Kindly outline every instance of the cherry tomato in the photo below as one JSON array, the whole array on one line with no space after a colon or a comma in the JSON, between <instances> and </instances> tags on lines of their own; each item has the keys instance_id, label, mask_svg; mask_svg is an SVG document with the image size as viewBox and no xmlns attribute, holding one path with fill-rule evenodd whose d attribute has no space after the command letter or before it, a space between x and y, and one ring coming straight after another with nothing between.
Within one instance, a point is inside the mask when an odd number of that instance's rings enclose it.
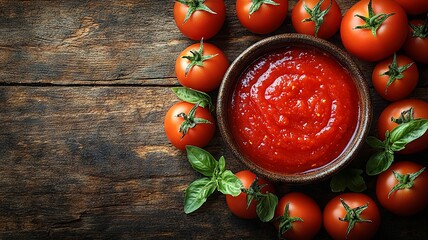
<instances>
[{"instance_id":1,"label":"cherry tomato","mask_svg":"<svg viewBox=\"0 0 428 240\"><path fill-rule=\"evenodd\" d=\"M381 219L379 210L375 202L367 195L360 193L343 193L330 200L324 208L323 217L324 226L329 235L334 239L346 239L350 240L357 239L369 239L373 237L379 228ZM349 230L350 222L356 223L353 227ZM348 210L344 207L349 207ZM354 213L354 217L350 217L353 215Z\"/></svg>"},{"instance_id":2,"label":"cherry tomato","mask_svg":"<svg viewBox=\"0 0 428 240\"><path fill-rule=\"evenodd\" d=\"M395 55L382 61L377 63L372 73L372 82L375 89L380 96L389 101L394 101L406 98L415 88L418 82L419 76L419 72L417 67L413 60L404 55Z\"/></svg>"},{"instance_id":3,"label":"cherry tomato","mask_svg":"<svg viewBox=\"0 0 428 240\"><path fill-rule=\"evenodd\" d=\"M410 15L417 15L421 14L426 13L428 12L428 1L424 0L393 0L396 2L401 5L402 8Z\"/></svg>"},{"instance_id":4,"label":"cherry tomato","mask_svg":"<svg viewBox=\"0 0 428 240\"><path fill-rule=\"evenodd\" d=\"M184 86L204 92L209 92L214 90L220 86L223 77L229 66L229 62L226 56L219 48L212 44L208 43L202 43L202 40L200 44L192 44L180 53L176 60L175 71L178 81Z\"/></svg>"},{"instance_id":5,"label":"cherry tomato","mask_svg":"<svg viewBox=\"0 0 428 240\"><path fill-rule=\"evenodd\" d=\"M199 147L205 147L210 141L214 135L215 131L215 122L209 110L187 102L178 102L170 108L166 114L164 122L164 127L167 137L172 144L179 149L184 150L187 144Z\"/></svg>"},{"instance_id":6,"label":"cherry tomato","mask_svg":"<svg viewBox=\"0 0 428 240\"><path fill-rule=\"evenodd\" d=\"M226 13L225 5L223 0L182 0L180 1L176 0L174 6L174 19L177 27L184 35L193 40L209 39L216 35L220 30L224 24ZM200 8L206 9L204 11Z\"/></svg>"},{"instance_id":7,"label":"cherry tomato","mask_svg":"<svg viewBox=\"0 0 428 240\"><path fill-rule=\"evenodd\" d=\"M342 17L340 8L335 0L299 0L294 7L292 11L292 24L296 32L316 36L325 39L332 37L339 29ZM311 10L308 12L305 5Z\"/></svg>"},{"instance_id":8,"label":"cherry tomato","mask_svg":"<svg viewBox=\"0 0 428 240\"><path fill-rule=\"evenodd\" d=\"M238 18L242 25L250 31L257 34L267 34L272 32L280 27L284 21L287 15L288 11L288 0L260 0L256 1L252 0L236 0L236 13ZM273 1L276 4L272 4Z\"/></svg>"},{"instance_id":9,"label":"cherry tomato","mask_svg":"<svg viewBox=\"0 0 428 240\"><path fill-rule=\"evenodd\" d=\"M401 161L393 164L384 172L379 175L376 184L376 195L379 202L382 206L391 212L401 216L408 216L416 214L428 206L428 173L423 166L413 162L407 161ZM395 191L394 188L398 188Z\"/></svg>"},{"instance_id":10,"label":"cherry tomato","mask_svg":"<svg viewBox=\"0 0 428 240\"><path fill-rule=\"evenodd\" d=\"M314 200L305 194L296 192L292 192L285 195L281 198L275 212L275 220L274 225L278 231L281 231L280 226L280 222L282 222L282 231L286 231L281 236L285 239L313 239L320 230L322 223L322 213L320 208ZM286 224L287 220L290 225Z\"/></svg>"},{"instance_id":11,"label":"cherry tomato","mask_svg":"<svg viewBox=\"0 0 428 240\"><path fill-rule=\"evenodd\" d=\"M414 19L409 22L409 33L406 41L403 47L404 50L407 55L417 62L423 63L424 64L428 64L428 28L427 24L424 20L418 19ZM428 3L428 1L425 2Z\"/></svg>"},{"instance_id":12,"label":"cherry tomato","mask_svg":"<svg viewBox=\"0 0 428 240\"><path fill-rule=\"evenodd\" d=\"M385 134L386 130L391 131L399 125L395 122L391 121L391 117L398 119L402 113L413 107L413 116L410 116L414 119L422 118L424 119L428 119L428 102L418 99L404 99L392 103L385 108L381 113L378 119L377 128L378 138L383 141L385 138ZM407 144L405 148L397 153L402 154L409 154L422 151L428 148L428 132L421 137Z\"/></svg>"},{"instance_id":13,"label":"cherry tomato","mask_svg":"<svg viewBox=\"0 0 428 240\"><path fill-rule=\"evenodd\" d=\"M247 194L243 192L235 198L231 195L226 195L226 202L228 207L233 214L238 217L245 219L255 219L258 217L256 211L257 201L254 199L247 209ZM248 170L243 170L235 174L241 181L245 189L251 188L250 187L256 178L258 176L252 172ZM270 181L263 179L265 178L258 177L258 186L266 185L260 189L260 193L276 193L275 189L273 185Z\"/></svg>"},{"instance_id":14,"label":"cherry tomato","mask_svg":"<svg viewBox=\"0 0 428 240\"><path fill-rule=\"evenodd\" d=\"M362 60L367 61L378 61L391 55L401 48L406 39L408 32L408 22L406 14L399 4L391 0L362 0L353 5L344 15L341 23L340 32L342 43L348 52ZM361 18L369 18L370 20L365 21ZM383 17L379 17L378 14L384 14ZM367 25L371 27L360 29ZM386 18L383 22L379 20ZM370 8L374 11L369 11Z\"/></svg>"}]
</instances>

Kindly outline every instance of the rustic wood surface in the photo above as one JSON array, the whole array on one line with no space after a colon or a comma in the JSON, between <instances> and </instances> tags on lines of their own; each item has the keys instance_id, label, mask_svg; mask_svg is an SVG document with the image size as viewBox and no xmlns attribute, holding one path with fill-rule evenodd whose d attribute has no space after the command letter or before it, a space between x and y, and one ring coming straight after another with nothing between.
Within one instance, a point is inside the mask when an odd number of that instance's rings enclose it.
<instances>
[{"instance_id":1,"label":"rustic wood surface","mask_svg":"<svg viewBox=\"0 0 428 240\"><path fill-rule=\"evenodd\" d=\"M174 71L174 61L179 52L194 42L188 39L177 30L172 15L173 1L136 0L110 1L71 1L0 1L0 239L74 239L89 238L130 239L276 239L276 232L271 224L239 219L233 216L227 208L224 196L216 194L199 210L187 216L183 211L183 192L189 183L201 176L188 165L184 152L176 149L168 142L163 129L163 118L168 108L177 100L169 87L178 85ZM209 41L223 49L231 62L248 46L269 35L261 36L250 33L239 24L235 14L235 1L228 0L226 22L219 34ZM382 210L382 225L376 237L382 239L427 239L427 209L413 218L398 217ZM286 186L280 183L276 184L280 195L292 190L306 192L323 207L335 194L331 192L326 181L306 186ZM215 137L206 149L216 157L225 156L233 172L245 169L225 146L217 132ZM428 100L428 67L418 64L421 75L418 87L412 96ZM372 91L375 119L387 104ZM289 15L283 26L270 35L293 31ZM357 61L368 80L374 64ZM426 165L427 151L408 157ZM355 1L339 1L343 14ZM373 196L374 178L366 178L369 187L367 194ZM365 149L356 163L365 161L369 149ZM328 239L327 233L322 229L317 239ZM341 46L338 34L330 40ZM294 0L290 2L290 10L295 4Z\"/></svg>"}]
</instances>

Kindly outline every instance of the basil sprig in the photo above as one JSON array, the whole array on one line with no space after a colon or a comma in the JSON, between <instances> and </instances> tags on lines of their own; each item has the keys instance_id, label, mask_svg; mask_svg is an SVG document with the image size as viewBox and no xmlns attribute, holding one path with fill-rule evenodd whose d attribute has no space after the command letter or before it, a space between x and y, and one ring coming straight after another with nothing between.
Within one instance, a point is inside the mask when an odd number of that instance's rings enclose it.
<instances>
[{"instance_id":1,"label":"basil sprig","mask_svg":"<svg viewBox=\"0 0 428 240\"><path fill-rule=\"evenodd\" d=\"M367 137L367 143L372 147L379 150L371 156L368 161L366 165L366 173L373 176L381 173L388 169L394 160L394 152L396 152L404 149L407 144L424 135L428 128L428 119L413 119L413 120L400 124L390 132L386 131L385 135L385 139L386 140L382 141L375 137L371 136Z\"/></svg>"},{"instance_id":2,"label":"basil sprig","mask_svg":"<svg viewBox=\"0 0 428 240\"><path fill-rule=\"evenodd\" d=\"M361 175L363 172L363 170L354 168L347 168L333 176L330 182L330 185L332 192L342 192L346 190L346 188L347 188L353 192L362 192L366 190L367 188L366 184L363 177Z\"/></svg>"},{"instance_id":3,"label":"basil sprig","mask_svg":"<svg viewBox=\"0 0 428 240\"><path fill-rule=\"evenodd\" d=\"M193 146L186 146L187 158L193 169L205 176L191 183L187 188L185 192L184 207L184 212L188 214L193 212L200 208L206 201L208 197L216 191L216 190L224 194L228 194L233 196L237 196L241 193L242 183L231 171L226 169L226 163L223 156L217 161L210 153L201 148Z\"/></svg>"},{"instance_id":4,"label":"basil sprig","mask_svg":"<svg viewBox=\"0 0 428 240\"><path fill-rule=\"evenodd\" d=\"M198 105L204 108L208 107L208 108L212 113L214 110L214 106L211 98L207 93L195 90L185 87L173 87L172 90L176 95L177 97L183 101L195 104L200 104Z\"/></svg>"}]
</instances>

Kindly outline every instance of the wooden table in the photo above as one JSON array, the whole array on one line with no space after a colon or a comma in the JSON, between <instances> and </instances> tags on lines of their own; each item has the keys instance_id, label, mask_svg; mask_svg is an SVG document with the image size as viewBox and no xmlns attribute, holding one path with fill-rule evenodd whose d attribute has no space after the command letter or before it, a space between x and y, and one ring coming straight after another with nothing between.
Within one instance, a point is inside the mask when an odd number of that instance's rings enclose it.
<instances>
[{"instance_id":1,"label":"wooden table","mask_svg":"<svg viewBox=\"0 0 428 240\"><path fill-rule=\"evenodd\" d=\"M187 215L183 212L183 192L189 183L201 176L188 165L184 152L176 149L168 142L163 129L163 119L167 110L177 99L169 88L178 85L174 71L174 61L179 52L194 42L183 36L176 28L172 15L173 1L135 0L109 1L0 1L0 239L92 238L183 239L275 239L276 233L272 224L238 219L229 212L223 195L214 194L203 207L193 214ZM227 20L219 34L209 41L224 50L231 62L248 46L265 37L252 34L240 25L235 14L235 0L227 2ZM412 218L397 217L382 210L383 221L377 237L384 239L427 239L427 210ZM278 182L277 187L280 196L291 190L305 192L317 200L321 207L336 194L329 191L329 181L306 186L287 186ZM226 156L229 168L234 172L245 169L226 147L220 135L216 133L215 137L206 149L216 157ZM412 96L428 100L428 66L418 65L422 73L418 87ZM374 120L387 104L371 89L374 106ZM373 64L357 61L369 81ZM271 35L293 31L288 16L285 24ZM373 196L374 178L366 177L369 189L366 193ZM355 1L338 1L344 13ZM426 165L427 152L409 158L417 158ZM340 36L336 35L330 40L340 46ZM320 240L329 238L323 229L319 235Z\"/></svg>"}]
</instances>

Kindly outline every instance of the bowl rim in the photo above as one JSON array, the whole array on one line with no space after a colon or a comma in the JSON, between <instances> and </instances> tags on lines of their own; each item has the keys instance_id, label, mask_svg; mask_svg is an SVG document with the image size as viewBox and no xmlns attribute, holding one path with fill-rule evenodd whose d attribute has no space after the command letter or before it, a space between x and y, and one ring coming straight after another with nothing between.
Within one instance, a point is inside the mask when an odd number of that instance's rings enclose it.
<instances>
[{"instance_id":1,"label":"bowl rim","mask_svg":"<svg viewBox=\"0 0 428 240\"><path fill-rule=\"evenodd\" d=\"M219 130L222 137L228 147L236 158L253 172L273 181L291 184L308 184L323 180L332 176L347 166L356 156L363 145L369 132L372 118L372 104L368 84L360 68L349 54L334 44L326 40L309 35L294 33L285 33L265 38L253 44L242 52L231 64L225 74L219 89L216 106L216 113ZM253 62L263 55L269 52L292 45L306 45L317 48L331 55L349 72L358 91L359 101L358 122L350 141L340 155L329 163L319 168L302 173L284 174L269 171L261 168L250 160L246 159L245 155L239 151L239 146L235 142L229 127L228 109L229 103L239 77L249 64Z\"/></svg>"}]
</instances>

